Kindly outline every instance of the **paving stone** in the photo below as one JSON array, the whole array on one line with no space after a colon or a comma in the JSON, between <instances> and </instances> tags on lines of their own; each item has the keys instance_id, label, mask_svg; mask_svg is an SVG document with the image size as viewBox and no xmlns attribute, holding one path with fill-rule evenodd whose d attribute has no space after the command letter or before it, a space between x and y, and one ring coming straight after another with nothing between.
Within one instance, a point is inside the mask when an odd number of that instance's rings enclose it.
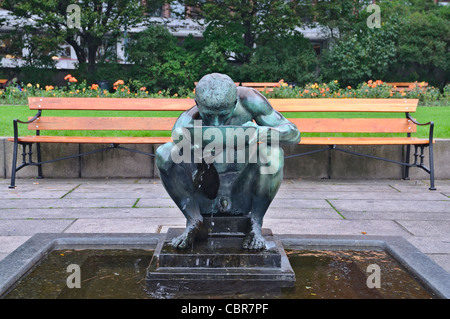
<instances>
[{"instance_id":1,"label":"paving stone","mask_svg":"<svg viewBox=\"0 0 450 319\"><path fill-rule=\"evenodd\" d=\"M427 219L436 220L444 220L450 221L450 214L445 212L436 213L432 212L423 213L421 212L385 211L376 212L368 211L362 212L358 211L354 211L350 212L348 211L344 211L340 213L347 219L354 220L398 220L396 221L405 220L415 220L419 221L424 219L424 214Z\"/></svg>"},{"instance_id":2,"label":"paving stone","mask_svg":"<svg viewBox=\"0 0 450 319\"><path fill-rule=\"evenodd\" d=\"M392 200L330 200L330 203L339 211L343 213L347 211L359 211L364 212L369 211L373 211L416 212L420 212L424 213L431 212L450 212L450 202L446 200L438 201L422 201Z\"/></svg>"},{"instance_id":3,"label":"paving stone","mask_svg":"<svg viewBox=\"0 0 450 319\"><path fill-rule=\"evenodd\" d=\"M127 219L77 219L64 233L157 233L161 220L157 218L139 218ZM184 217L179 219L184 221ZM171 220L172 224L173 220Z\"/></svg>"},{"instance_id":4,"label":"paving stone","mask_svg":"<svg viewBox=\"0 0 450 319\"><path fill-rule=\"evenodd\" d=\"M75 219L79 218L90 219L127 218L131 218L166 217L178 217L183 216L181 212L178 208L99 208L55 208L53 209L8 209L0 210L0 219L17 219L36 218L37 215L40 218L49 219L68 218Z\"/></svg>"},{"instance_id":5,"label":"paving stone","mask_svg":"<svg viewBox=\"0 0 450 319\"><path fill-rule=\"evenodd\" d=\"M450 200L447 196L438 192L430 192L402 193L392 189L391 191L379 192L365 192L354 190L356 191L336 192L317 192L303 191L288 189L280 190L276 196L276 199L290 199L294 198L301 199L333 199L346 200L344 199L352 200L356 199L365 200L421 200Z\"/></svg>"},{"instance_id":6,"label":"paving stone","mask_svg":"<svg viewBox=\"0 0 450 319\"><path fill-rule=\"evenodd\" d=\"M376 235L409 236L410 234L404 230L401 226L392 221L366 220L361 221L337 219L330 219L326 220L322 219L270 219L264 219L263 227L270 228L274 234L296 234L339 235L362 235L363 231L367 235Z\"/></svg>"},{"instance_id":7,"label":"paving stone","mask_svg":"<svg viewBox=\"0 0 450 319\"><path fill-rule=\"evenodd\" d=\"M279 208L288 208L286 207L298 209L307 208L330 208L330 206L325 200L321 199L316 200L290 199L279 199L275 198L272 202L270 206L270 207Z\"/></svg>"},{"instance_id":8,"label":"paving stone","mask_svg":"<svg viewBox=\"0 0 450 319\"><path fill-rule=\"evenodd\" d=\"M405 220L401 220L397 222L403 226L403 227L416 236L431 236L439 238L445 238L450 241L450 231L449 233L450 225L450 220L427 220L415 221Z\"/></svg>"},{"instance_id":9,"label":"paving stone","mask_svg":"<svg viewBox=\"0 0 450 319\"><path fill-rule=\"evenodd\" d=\"M0 252L10 252L16 249L17 248L30 238L32 236L0 236Z\"/></svg>"},{"instance_id":10,"label":"paving stone","mask_svg":"<svg viewBox=\"0 0 450 319\"><path fill-rule=\"evenodd\" d=\"M0 234L3 236L31 236L37 233L59 233L64 231L74 220L68 219L10 219L8 220L2 220L0 223Z\"/></svg>"},{"instance_id":11,"label":"paving stone","mask_svg":"<svg viewBox=\"0 0 450 319\"><path fill-rule=\"evenodd\" d=\"M283 208L279 208L269 207L264 218L275 219L336 219L342 219L342 217L332 208L306 209L308 208L299 209Z\"/></svg>"}]
</instances>

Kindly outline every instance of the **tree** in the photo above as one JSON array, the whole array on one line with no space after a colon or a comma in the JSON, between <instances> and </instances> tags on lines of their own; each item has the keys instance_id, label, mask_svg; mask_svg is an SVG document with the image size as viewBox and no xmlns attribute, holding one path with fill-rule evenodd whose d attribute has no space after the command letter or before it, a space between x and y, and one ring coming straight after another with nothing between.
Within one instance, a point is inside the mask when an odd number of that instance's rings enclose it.
<instances>
[{"instance_id":1,"label":"tree","mask_svg":"<svg viewBox=\"0 0 450 319\"><path fill-rule=\"evenodd\" d=\"M171 34L167 27L160 25L151 25L143 31L135 34L130 40L129 55L129 61L133 63L131 72L133 76L151 90L156 91L164 89L172 89L174 93L178 92L179 88L184 87L192 87L197 80L197 74L199 66L195 54L187 52L184 47L177 44L177 38Z\"/></svg>"},{"instance_id":2,"label":"tree","mask_svg":"<svg viewBox=\"0 0 450 319\"><path fill-rule=\"evenodd\" d=\"M291 34L286 34L275 39L265 45L257 47L250 63L238 68L241 72L239 77L242 81L259 82L263 82L267 81L276 82L282 79L286 82L293 82L299 85L302 85L310 82L314 82L316 75L317 57L310 42L299 32L295 32Z\"/></svg>"},{"instance_id":3,"label":"tree","mask_svg":"<svg viewBox=\"0 0 450 319\"><path fill-rule=\"evenodd\" d=\"M340 39L349 33L354 33L355 29L359 27L362 21L360 14L363 13L363 9L370 1L332 0L334 1L326 0L317 0L313 1L307 0L301 0L305 8L309 8L310 13L313 17L309 24L311 27L315 27L317 23L326 30L332 39Z\"/></svg>"},{"instance_id":4,"label":"tree","mask_svg":"<svg viewBox=\"0 0 450 319\"><path fill-rule=\"evenodd\" d=\"M301 25L300 17L295 10L299 0L288 1L280 0L213 0L209 1L199 0L184 0L185 4L197 8L196 13L192 18L206 25L204 36L205 40L210 43L215 42L226 57L235 59L238 63L249 63L256 47L263 45L284 34L292 32L296 27Z\"/></svg>"},{"instance_id":5,"label":"tree","mask_svg":"<svg viewBox=\"0 0 450 319\"><path fill-rule=\"evenodd\" d=\"M448 22L450 18L450 6L442 6L435 4L433 0L393 0L391 1L381 1L380 4L382 15L381 17L382 21L390 21L395 19L395 26L397 34L396 39L396 62L390 69L387 79L390 81L426 81L433 85L439 86L443 87L448 80L450 73L450 50L449 46L450 36L450 26Z\"/></svg>"},{"instance_id":6,"label":"tree","mask_svg":"<svg viewBox=\"0 0 450 319\"><path fill-rule=\"evenodd\" d=\"M144 21L144 13L161 4L163 0L147 1L149 5L145 7L132 0L89 0L76 2L80 13L79 26L71 27L67 10L68 6L73 2L69 0L5 0L3 7L11 11L20 21L15 27L29 34L45 33L53 39L53 45L56 47L65 42L72 46L76 54L80 66L87 64L87 71L91 74L95 71L98 51L106 38L116 39L119 35L123 34L125 28L130 28Z\"/></svg>"}]
</instances>

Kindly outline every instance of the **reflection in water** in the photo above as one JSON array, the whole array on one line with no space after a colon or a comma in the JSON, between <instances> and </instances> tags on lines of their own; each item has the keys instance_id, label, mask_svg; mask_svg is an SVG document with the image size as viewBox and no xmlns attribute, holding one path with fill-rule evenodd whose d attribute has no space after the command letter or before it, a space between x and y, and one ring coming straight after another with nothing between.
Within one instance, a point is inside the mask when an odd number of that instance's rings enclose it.
<instances>
[{"instance_id":1,"label":"reflection in water","mask_svg":"<svg viewBox=\"0 0 450 319\"><path fill-rule=\"evenodd\" d=\"M114 299L175 298L248 298L315 299L320 298L335 299L384 298L382 299L417 298L423 299L434 297L398 263L384 251L349 250L329 251L317 250L290 250L286 252L296 276L295 286L290 288L264 287L246 283L242 285L238 282L223 284L212 283L214 290L205 293L205 285L200 292L193 286L184 286L183 291L176 286L160 285L153 287L147 286L145 276L153 251L136 249L121 250L61 250L53 251L4 298L68 298L75 299L79 298ZM67 288L66 281L69 275L67 268L71 263L81 266L81 288ZM371 263L380 266L380 288L368 288L367 279L371 273L366 270ZM256 288L249 291L249 287Z\"/></svg>"}]
</instances>

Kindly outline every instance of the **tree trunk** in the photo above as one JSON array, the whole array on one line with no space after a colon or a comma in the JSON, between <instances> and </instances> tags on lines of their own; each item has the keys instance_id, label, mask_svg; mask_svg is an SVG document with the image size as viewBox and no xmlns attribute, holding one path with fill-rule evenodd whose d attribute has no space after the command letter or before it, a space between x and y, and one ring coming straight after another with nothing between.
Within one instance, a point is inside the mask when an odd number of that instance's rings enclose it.
<instances>
[{"instance_id":1,"label":"tree trunk","mask_svg":"<svg viewBox=\"0 0 450 319\"><path fill-rule=\"evenodd\" d=\"M90 76L91 75L92 76L96 70L96 59L97 51L99 46L96 44L89 44L88 47L88 66L87 70Z\"/></svg>"}]
</instances>

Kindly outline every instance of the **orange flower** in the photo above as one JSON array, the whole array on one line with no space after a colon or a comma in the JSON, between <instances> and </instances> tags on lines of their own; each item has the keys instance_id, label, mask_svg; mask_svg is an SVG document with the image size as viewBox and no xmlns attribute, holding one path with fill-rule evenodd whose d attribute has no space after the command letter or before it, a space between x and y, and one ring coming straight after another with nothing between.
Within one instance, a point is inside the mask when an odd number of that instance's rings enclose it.
<instances>
[{"instance_id":1,"label":"orange flower","mask_svg":"<svg viewBox=\"0 0 450 319\"><path fill-rule=\"evenodd\" d=\"M351 88L351 86L346 87L350 90Z\"/></svg>"},{"instance_id":2,"label":"orange flower","mask_svg":"<svg viewBox=\"0 0 450 319\"><path fill-rule=\"evenodd\" d=\"M73 77L72 76L71 74L67 74L64 78L64 80L68 80Z\"/></svg>"},{"instance_id":3,"label":"orange flower","mask_svg":"<svg viewBox=\"0 0 450 319\"><path fill-rule=\"evenodd\" d=\"M120 80L118 80L112 85L116 86L120 85L124 85L124 81L119 79Z\"/></svg>"},{"instance_id":4,"label":"orange flower","mask_svg":"<svg viewBox=\"0 0 450 319\"><path fill-rule=\"evenodd\" d=\"M91 89L92 90L97 90L99 88L98 84L92 84Z\"/></svg>"},{"instance_id":5,"label":"orange flower","mask_svg":"<svg viewBox=\"0 0 450 319\"><path fill-rule=\"evenodd\" d=\"M309 90L304 90L303 94L304 93L309 93Z\"/></svg>"},{"instance_id":6,"label":"orange flower","mask_svg":"<svg viewBox=\"0 0 450 319\"><path fill-rule=\"evenodd\" d=\"M76 78L75 77L71 77L69 80L69 82L74 83L78 82Z\"/></svg>"}]
</instances>

